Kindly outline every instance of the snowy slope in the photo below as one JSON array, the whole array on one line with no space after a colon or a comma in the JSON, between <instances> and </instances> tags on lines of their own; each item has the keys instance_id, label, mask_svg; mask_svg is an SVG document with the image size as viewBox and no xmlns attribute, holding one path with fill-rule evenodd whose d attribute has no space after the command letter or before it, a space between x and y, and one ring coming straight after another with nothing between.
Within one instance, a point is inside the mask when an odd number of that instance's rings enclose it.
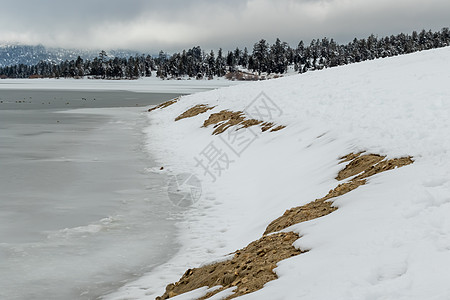
<instances>
[{"instance_id":1,"label":"snowy slope","mask_svg":"<svg viewBox=\"0 0 450 300\"><path fill-rule=\"evenodd\" d=\"M386 155L390 158L411 155L414 159L414 164L370 177L367 184L336 199L334 203L339 209L328 216L295 225L290 228L302 236L294 246L311 251L280 262L275 270L280 278L266 284L263 289L242 297L248 299L450 299L450 293L450 192L450 47L324 70L270 81L253 83L185 96L175 104L149 113L148 148L170 176L186 172L195 174L201 182L202 192L200 199L189 208L179 209L184 221L179 221L179 241L182 249L173 259L139 280L125 286L106 299L153 299L163 293L166 284L177 281L186 269L223 257L260 237L268 224L289 208L302 205L321 197L337 185L335 177L343 165L338 165L340 156L353 152L364 151ZM255 107L259 107L259 118L287 127L279 131L259 133L243 151L237 151L226 134L211 136L212 128L200 128L209 114L223 110L255 112ZM229 158L229 165L213 177L197 163L213 145ZM198 103L216 107L206 113L174 122L175 117ZM270 115L261 104L270 103ZM190 297L179 296L173 299L186 299Z\"/></svg>"}]
</instances>

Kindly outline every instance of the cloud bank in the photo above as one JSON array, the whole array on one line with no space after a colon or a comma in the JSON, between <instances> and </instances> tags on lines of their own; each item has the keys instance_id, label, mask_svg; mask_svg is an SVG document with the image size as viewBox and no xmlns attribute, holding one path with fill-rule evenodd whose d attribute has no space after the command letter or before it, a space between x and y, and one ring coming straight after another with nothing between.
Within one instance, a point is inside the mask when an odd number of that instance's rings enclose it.
<instances>
[{"instance_id":1,"label":"cloud bank","mask_svg":"<svg viewBox=\"0 0 450 300\"><path fill-rule=\"evenodd\" d=\"M42 44L53 47L109 49L115 48L132 49L148 52L156 52L162 49L169 52L200 45L205 49L232 49L237 46L251 48L254 42L262 38L272 42L278 37L294 46L301 40L308 42L315 38L329 37L341 42L351 41L355 37L365 37L371 34L382 36L424 29L436 30L450 26L448 16L450 9L450 1L446 0L375 0L285 0L281 1L259 0L236 0L220 1L216 0L166 1L144 0L95 0L64 1L48 0L15 0L1 3L0 18L0 42L17 42L27 44Z\"/></svg>"}]
</instances>

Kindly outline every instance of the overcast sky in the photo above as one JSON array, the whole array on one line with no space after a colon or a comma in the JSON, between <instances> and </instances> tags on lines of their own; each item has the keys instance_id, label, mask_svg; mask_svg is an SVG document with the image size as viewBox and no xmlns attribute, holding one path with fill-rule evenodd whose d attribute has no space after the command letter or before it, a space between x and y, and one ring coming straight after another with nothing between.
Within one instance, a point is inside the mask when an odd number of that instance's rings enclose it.
<instances>
[{"instance_id":1,"label":"overcast sky","mask_svg":"<svg viewBox=\"0 0 450 300\"><path fill-rule=\"evenodd\" d=\"M137 50L148 53L156 53L162 49L168 52L178 51L199 45L205 50L222 48L226 50L247 46L251 50L254 43L262 38L272 44L277 37L295 47L301 39L308 43L314 38L329 37L343 43L349 42L355 37L365 37L373 33L379 37L403 32L408 34L414 30L428 29L435 30L450 26L450 0L239 0L79 0L75 1L55 0L0 0L0 42L17 42L25 44L41 44L53 47L105 49L121 48Z\"/></svg>"}]
</instances>

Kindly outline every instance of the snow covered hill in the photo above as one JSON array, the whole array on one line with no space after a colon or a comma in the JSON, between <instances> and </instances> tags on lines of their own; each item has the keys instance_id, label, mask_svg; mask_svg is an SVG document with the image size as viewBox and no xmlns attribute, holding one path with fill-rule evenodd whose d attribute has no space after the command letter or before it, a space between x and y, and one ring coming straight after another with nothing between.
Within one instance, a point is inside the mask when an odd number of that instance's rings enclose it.
<instances>
[{"instance_id":1,"label":"snow covered hill","mask_svg":"<svg viewBox=\"0 0 450 300\"><path fill-rule=\"evenodd\" d=\"M329 199L336 210L324 216L295 224L281 231L298 233L293 245L304 253L279 261L274 271L279 278L265 283L263 288L240 297L249 299L450 299L450 254L450 47L391 58L382 59L262 82L257 82L190 95L148 113L148 148L164 169L153 171L168 173L168 191L175 203L184 206L191 200L194 204L180 208L179 237L180 251L174 258L137 281L128 284L105 299L152 299L163 294L167 284L178 281L184 273L186 281L193 280L190 269L220 261L229 261L241 253L229 254L261 239L268 225L288 209L301 206L323 197L340 184L352 181L364 173L356 173L346 179L338 180L336 175L350 163L341 159L349 153L379 154L384 161L402 157L412 159L407 165L367 177L365 183L346 193ZM218 281L225 289L209 299L221 299L239 291L243 279L238 271ZM172 292L173 299L196 299L215 289L210 285L179 296ZM174 189L174 179L184 184L185 191L178 185L179 199ZM182 118L175 119L188 111Z\"/></svg>"}]
</instances>

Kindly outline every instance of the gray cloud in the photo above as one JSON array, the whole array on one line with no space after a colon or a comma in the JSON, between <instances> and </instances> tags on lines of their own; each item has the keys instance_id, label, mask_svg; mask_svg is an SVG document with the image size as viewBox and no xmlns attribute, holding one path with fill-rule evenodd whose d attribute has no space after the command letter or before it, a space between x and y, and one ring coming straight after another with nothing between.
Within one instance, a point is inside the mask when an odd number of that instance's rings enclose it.
<instances>
[{"instance_id":1,"label":"gray cloud","mask_svg":"<svg viewBox=\"0 0 450 300\"><path fill-rule=\"evenodd\" d=\"M312 38L331 37L340 42L347 42L356 37L365 37L372 33L381 36L423 29L436 30L449 25L448 13L450 9L450 1L446 0L290 0L275 1L267 0L231 0L225 1L213 0L172 0L166 1L144 0L80 0L76 1L48 0L17 0L13 1L0 1L0 42L12 41L30 44L42 43L43 45L79 48L126 48L149 52L156 52L161 49L169 51L178 51L184 48L200 45L205 49L216 49L220 47L227 49L246 46L251 47L259 39L264 38L271 42L277 37L295 46L301 39L308 43Z\"/></svg>"}]
</instances>

